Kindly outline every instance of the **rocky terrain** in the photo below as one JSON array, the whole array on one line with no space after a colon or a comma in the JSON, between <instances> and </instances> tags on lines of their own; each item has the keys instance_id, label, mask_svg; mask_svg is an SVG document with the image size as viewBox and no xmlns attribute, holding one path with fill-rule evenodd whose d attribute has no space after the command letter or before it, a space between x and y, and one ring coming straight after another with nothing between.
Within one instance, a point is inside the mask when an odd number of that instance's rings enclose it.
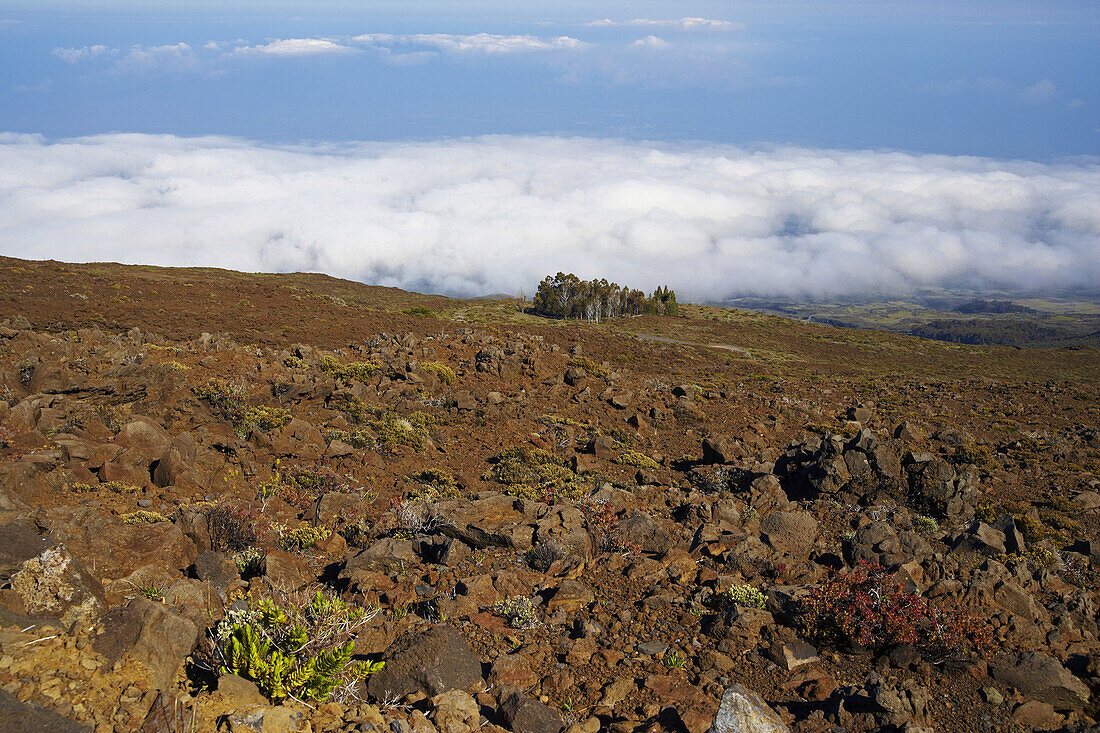
<instances>
[{"instance_id":1,"label":"rocky terrain","mask_svg":"<svg viewBox=\"0 0 1100 733\"><path fill-rule=\"evenodd\" d=\"M5 730L186 731L546 731L1095 730L1100 714L1100 520L1099 354L1092 348L1047 351L965 346L686 305L680 318L648 316L591 324L533 319L515 302L453 301L313 276L2 261L0 270L0 727Z\"/></svg>"}]
</instances>

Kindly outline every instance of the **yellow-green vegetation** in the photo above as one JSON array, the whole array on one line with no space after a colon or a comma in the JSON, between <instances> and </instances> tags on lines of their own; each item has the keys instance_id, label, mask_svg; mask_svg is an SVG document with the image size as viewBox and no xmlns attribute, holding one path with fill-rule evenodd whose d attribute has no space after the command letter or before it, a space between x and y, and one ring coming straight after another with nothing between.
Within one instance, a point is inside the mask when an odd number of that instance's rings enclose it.
<instances>
[{"instance_id":1,"label":"yellow-green vegetation","mask_svg":"<svg viewBox=\"0 0 1100 733\"><path fill-rule=\"evenodd\" d=\"M586 357L573 357L569 362L570 366L583 368L588 374L596 377L603 378L609 374L609 371L601 365L595 363Z\"/></svg>"},{"instance_id":2,"label":"yellow-green vegetation","mask_svg":"<svg viewBox=\"0 0 1100 733\"><path fill-rule=\"evenodd\" d=\"M347 475L341 475L324 466L310 465L299 465L284 469L277 469L271 478L257 487L257 499L262 502L276 496L303 512L311 509L321 495L329 493L359 493L365 503L373 499L373 492L365 489Z\"/></svg>"},{"instance_id":3,"label":"yellow-green vegetation","mask_svg":"<svg viewBox=\"0 0 1100 733\"><path fill-rule=\"evenodd\" d=\"M954 459L957 464L970 463L985 471L993 470L996 466L994 460L994 451L989 445L983 444L968 443L961 445L956 448L954 454Z\"/></svg>"},{"instance_id":4,"label":"yellow-green vegetation","mask_svg":"<svg viewBox=\"0 0 1100 733\"><path fill-rule=\"evenodd\" d=\"M452 384L456 379L456 375L453 369L447 365L440 362L427 362L420 365L425 372L435 373L443 384Z\"/></svg>"},{"instance_id":5,"label":"yellow-green vegetation","mask_svg":"<svg viewBox=\"0 0 1100 733\"><path fill-rule=\"evenodd\" d=\"M240 386L228 385L218 380L212 379L205 384L191 389L195 395L208 403L216 414L232 423L237 434L242 437L252 430L264 432L281 428L292 419L291 414L283 408L262 406L246 408L243 390Z\"/></svg>"},{"instance_id":6,"label":"yellow-green vegetation","mask_svg":"<svg viewBox=\"0 0 1100 733\"><path fill-rule=\"evenodd\" d=\"M246 433L252 430L264 432L281 429L292 419L291 413L283 408L263 406L258 406L249 409L244 415L237 427L237 433Z\"/></svg>"},{"instance_id":7,"label":"yellow-green vegetation","mask_svg":"<svg viewBox=\"0 0 1100 733\"><path fill-rule=\"evenodd\" d=\"M742 607L764 609L766 602L766 598L763 593L753 586L746 584L734 584L727 590L726 595L731 603Z\"/></svg>"},{"instance_id":8,"label":"yellow-green vegetation","mask_svg":"<svg viewBox=\"0 0 1100 733\"><path fill-rule=\"evenodd\" d=\"M234 554L233 559L236 565L238 572L241 576L246 578L261 575L266 554L261 548L255 547L249 547Z\"/></svg>"},{"instance_id":9,"label":"yellow-green vegetation","mask_svg":"<svg viewBox=\"0 0 1100 733\"><path fill-rule=\"evenodd\" d=\"M358 424L365 423L373 417L378 411L362 402L360 399L350 395L337 395L329 403L329 408L342 411L351 422Z\"/></svg>"},{"instance_id":10,"label":"yellow-green vegetation","mask_svg":"<svg viewBox=\"0 0 1100 733\"><path fill-rule=\"evenodd\" d=\"M1022 467L1032 467L1038 464L1040 458L1045 449L1044 445L1036 439L1031 437L1024 437L1013 442L1007 449L1006 453L1008 457Z\"/></svg>"},{"instance_id":11,"label":"yellow-green vegetation","mask_svg":"<svg viewBox=\"0 0 1100 733\"><path fill-rule=\"evenodd\" d=\"M828 425L809 422L804 425L804 429L815 434L824 435L827 433L842 435L849 438L854 437L858 431L856 427L845 424L840 424Z\"/></svg>"},{"instance_id":12,"label":"yellow-green vegetation","mask_svg":"<svg viewBox=\"0 0 1100 733\"><path fill-rule=\"evenodd\" d=\"M520 446L507 449L500 454L491 469L484 475L484 479L503 484L508 487L504 493L523 498L535 499L544 498L549 495L559 499L573 499L580 496L584 489L577 483L577 475L564 465L564 461L548 451L541 449Z\"/></svg>"},{"instance_id":13,"label":"yellow-green vegetation","mask_svg":"<svg viewBox=\"0 0 1100 733\"><path fill-rule=\"evenodd\" d=\"M286 358L285 358L283 362L285 366L291 369L300 370L306 369L309 365L304 360L297 356L292 355Z\"/></svg>"},{"instance_id":14,"label":"yellow-green vegetation","mask_svg":"<svg viewBox=\"0 0 1100 733\"><path fill-rule=\"evenodd\" d=\"M168 371L177 372L186 371L190 370L190 367L176 360L171 360L163 363L163 365Z\"/></svg>"},{"instance_id":15,"label":"yellow-green vegetation","mask_svg":"<svg viewBox=\"0 0 1100 733\"><path fill-rule=\"evenodd\" d=\"M308 525L303 525L293 529L288 529L284 527L276 527L279 537L279 544L282 549L289 551L294 551L308 549L328 539L331 535L331 529L322 526L316 527Z\"/></svg>"},{"instance_id":16,"label":"yellow-green vegetation","mask_svg":"<svg viewBox=\"0 0 1100 733\"><path fill-rule=\"evenodd\" d=\"M430 309L424 306L416 306L403 310L402 313L420 318L434 317L434 312Z\"/></svg>"},{"instance_id":17,"label":"yellow-green vegetation","mask_svg":"<svg viewBox=\"0 0 1100 733\"><path fill-rule=\"evenodd\" d=\"M1030 571L1053 568L1059 563L1059 555L1045 547L1031 547L1024 555L1012 553L1005 556L1004 562L1011 569L1015 569L1020 563L1024 563Z\"/></svg>"},{"instance_id":18,"label":"yellow-green vegetation","mask_svg":"<svg viewBox=\"0 0 1100 733\"><path fill-rule=\"evenodd\" d=\"M415 501L435 501L446 499L456 498L460 495L456 479L450 472L440 469L426 469L426 470L407 476L406 480L415 484L414 488L407 492L408 499Z\"/></svg>"},{"instance_id":19,"label":"yellow-green vegetation","mask_svg":"<svg viewBox=\"0 0 1100 733\"><path fill-rule=\"evenodd\" d=\"M286 596L278 602L268 597L244 610L231 610L210 633L215 659L222 673L234 674L254 681L262 693L274 702L290 696L312 702L324 702L341 686L382 669L382 662L349 663L355 647L354 634L374 615L364 609L346 603L337 596L324 594L319 589L307 603L301 595Z\"/></svg>"},{"instance_id":20,"label":"yellow-green vegetation","mask_svg":"<svg viewBox=\"0 0 1100 733\"><path fill-rule=\"evenodd\" d=\"M326 432L324 436L327 444L337 440L359 449L371 447L375 444L374 436L369 431L362 429L345 430L339 429L333 429Z\"/></svg>"},{"instance_id":21,"label":"yellow-green vegetation","mask_svg":"<svg viewBox=\"0 0 1100 733\"><path fill-rule=\"evenodd\" d=\"M494 613L506 619L511 627L517 629L531 629L539 625L537 613L537 607L533 600L527 596L518 595L497 602L494 606Z\"/></svg>"},{"instance_id":22,"label":"yellow-green vegetation","mask_svg":"<svg viewBox=\"0 0 1100 733\"><path fill-rule=\"evenodd\" d=\"M139 595L155 602L163 602L164 598L163 594L159 587L154 583L151 582L138 589Z\"/></svg>"},{"instance_id":23,"label":"yellow-green vegetation","mask_svg":"<svg viewBox=\"0 0 1100 733\"><path fill-rule=\"evenodd\" d=\"M636 451L628 451L623 453L615 459L615 462L621 465L631 466L648 470L655 470L659 468L659 464L655 460L644 454Z\"/></svg>"},{"instance_id":24,"label":"yellow-green vegetation","mask_svg":"<svg viewBox=\"0 0 1100 733\"><path fill-rule=\"evenodd\" d=\"M430 428L438 421L431 415L421 411L416 411L406 416L402 416L388 412L368 422L368 426L376 434L378 444L388 448L392 448L398 445L406 445L419 452L424 450L429 436Z\"/></svg>"},{"instance_id":25,"label":"yellow-green vegetation","mask_svg":"<svg viewBox=\"0 0 1100 733\"><path fill-rule=\"evenodd\" d=\"M137 511L121 515L122 522L128 525L149 524L163 522L168 522L167 518L158 512L146 510Z\"/></svg>"},{"instance_id":26,"label":"yellow-green vegetation","mask_svg":"<svg viewBox=\"0 0 1100 733\"><path fill-rule=\"evenodd\" d=\"M670 648L663 656L661 661L664 666L671 669L676 669L683 668L686 663L687 659Z\"/></svg>"},{"instance_id":27,"label":"yellow-green vegetation","mask_svg":"<svg viewBox=\"0 0 1100 733\"><path fill-rule=\"evenodd\" d=\"M1026 506L1012 501L1007 507L1012 515L1016 526L1024 536L1028 543L1038 542L1049 537L1052 533L1051 529L1043 523L1039 517Z\"/></svg>"},{"instance_id":28,"label":"yellow-green vegetation","mask_svg":"<svg viewBox=\"0 0 1100 733\"><path fill-rule=\"evenodd\" d=\"M939 530L939 523L932 517L923 515L919 515L912 518L912 526L915 531L921 534L928 535L935 533Z\"/></svg>"},{"instance_id":29,"label":"yellow-green vegetation","mask_svg":"<svg viewBox=\"0 0 1100 733\"><path fill-rule=\"evenodd\" d=\"M1044 525L1055 530L1072 534L1077 534L1083 531L1083 526L1079 521L1060 512L1061 511L1044 509L1039 511L1040 519Z\"/></svg>"},{"instance_id":30,"label":"yellow-green vegetation","mask_svg":"<svg viewBox=\"0 0 1100 733\"><path fill-rule=\"evenodd\" d=\"M139 491L140 487L117 481L107 481L96 485L81 483L73 483L66 486L67 489L75 493L86 493L100 491L110 491L117 494L132 494Z\"/></svg>"},{"instance_id":31,"label":"yellow-green vegetation","mask_svg":"<svg viewBox=\"0 0 1100 733\"><path fill-rule=\"evenodd\" d=\"M588 429L592 429L592 426L588 423L575 420L571 418L554 414L549 414L542 416L542 420L553 424L577 427Z\"/></svg>"},{"instance_id":32,"label":"yellow-green vegetation","mask_svg":"<svg viewBox=\"0 0 1100 733\"><path fill-rule=\"evenodd\" d=\"M380 366L373 362L352 362L342 365L335 357L323 354L320 358L320 368L334 377L346 381L355 380L363 382L367 381Z\"/></svg>"}]
</instances>

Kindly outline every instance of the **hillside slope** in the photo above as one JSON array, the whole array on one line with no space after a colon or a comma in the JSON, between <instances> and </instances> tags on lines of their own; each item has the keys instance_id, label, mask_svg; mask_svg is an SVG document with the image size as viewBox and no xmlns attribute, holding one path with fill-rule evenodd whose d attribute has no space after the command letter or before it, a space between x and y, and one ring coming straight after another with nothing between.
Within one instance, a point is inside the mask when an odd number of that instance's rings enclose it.
<instances>
[{"instance_id":1,"label":"hillside slope","mask_svg":"<svg viewBox=\"0 0 1100 733\"><path fill-rule=\"evenodd\" d=\"M793 730L973 730L1082 729L1099 717L1100 649L1096 619L1100 574L1100 448L1097 352L1089 348L1052 351L964 346L871 331L847 330L729 309L685 306L680 318L647 316L592 324L535 319L516 301L461 301L303 274L277 275L2 259L0 277L0 686L25 704L41 706L98 730L180 730L166 720L195 715L197 729L405 730L704 731L734 702ZM252 633L282 645L287 675L271 672L271 647L245 665L230 650ZM306 646L286 641L291 626L257 611L270 598L309 628ZM323 676L309 658L353 640L352 659L330 658ZM330 600L317 612L314 591L371 611L355 617ZM351 663L377 661L386 668L358 678Z\"/></svg>"}]
</instances>

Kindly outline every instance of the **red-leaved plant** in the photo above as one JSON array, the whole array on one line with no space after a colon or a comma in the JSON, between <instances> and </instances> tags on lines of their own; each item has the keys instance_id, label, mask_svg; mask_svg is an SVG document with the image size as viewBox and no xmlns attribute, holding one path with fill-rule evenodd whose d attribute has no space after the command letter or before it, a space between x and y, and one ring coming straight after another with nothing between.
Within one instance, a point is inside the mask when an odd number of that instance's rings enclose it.
<instances>
[{"instance_id":1,"label":"red-leaved plant","mask_svg":"<svg viewBox=\"0 0 1100 733\"><path fill-rule=\"evenodd\" d=\"M990 643L987 627L977 619L963 612L941 610L934 607L921 595L907 591L883 566L861 560L855 568L844 574L833 574L825 584L815 589L805 602L802 617L808 636L819 642L876 649L895 644L911 645L935 660L982 649Z\"/></svg>"}]
</instances>

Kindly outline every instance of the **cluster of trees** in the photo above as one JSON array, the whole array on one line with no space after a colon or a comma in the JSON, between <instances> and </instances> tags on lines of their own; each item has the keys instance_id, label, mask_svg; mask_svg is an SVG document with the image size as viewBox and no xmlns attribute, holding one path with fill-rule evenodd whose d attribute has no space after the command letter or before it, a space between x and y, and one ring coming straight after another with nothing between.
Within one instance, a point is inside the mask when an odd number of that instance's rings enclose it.
<instances>
[{"instance_id":1,"label":"cluster of trees","mask_svg":"<svg viewBox=\"0 0 1100 733\"><path fill-rule=\"evenodd\" d=\"M954 310L960 313L972 314L987 313L991 314L1010 313L1037 313L1035 309L1009 301L993 300L975 299L957 306Z\"/></svg>"},{"instance_id":2,"label":"cluster of trees","mask_svg":"<svg viewBox=\"0 0 1100 733\"><path fill-rule=\"evenodd\" d=\"M1021 346L1052 345L1068 336L1061 329L1042 326L1035 322L1015 319L1007 320L979 319L968 320L960 319L939 319L917 326L910 331L911 335L938 340L973 345L1014 345Z\"/></svg>"},{"instance_id":3,"label":"cluster of trees","mask_svg":"<svg viewBox=\"0 0 1100 733\"><path fill-rule=\"evenodd\" d=\"M645 314L679 315L675 292L667 287L659 287L648 297L640 290L620 286L605 279L585 281L574 275L560 272L553 276L548 276L540 283L533 300L533 312L546 317L566 319L585 319L598 322L602 318L607 318Z\"/></svg>"}]
</instances>

